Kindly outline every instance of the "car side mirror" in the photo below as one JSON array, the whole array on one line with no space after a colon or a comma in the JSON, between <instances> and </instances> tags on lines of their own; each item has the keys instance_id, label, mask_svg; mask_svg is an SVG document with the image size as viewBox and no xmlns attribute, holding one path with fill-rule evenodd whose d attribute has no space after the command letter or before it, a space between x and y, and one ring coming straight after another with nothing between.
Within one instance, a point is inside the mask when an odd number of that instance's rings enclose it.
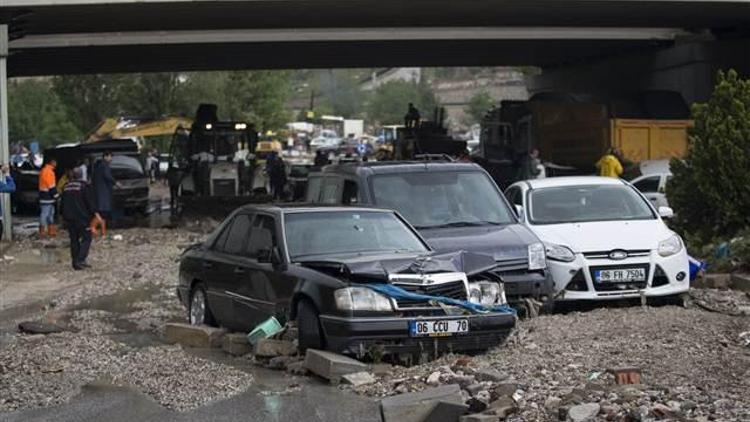
<instances>
[{"instance_id":1,"label":"car side mirror","mask_svg":"<svg viewBox=\"0 0 750 422\"><path fill-rule=\"evenodd\" d=\"M524 211L523 206L516 204L514 204L517 215L518 218L522 221L524 221Z\"/></svg>"},{"instance_id":2,"label":"car side mirror","mask_svg":"<svg viewBox=\"0 0 750 422\"><path fill-rule=\"evenodd\" d=\"M674 212L672 208L668 207L659 207L658 210L658 214L663 218L671 218L674 216Z\"/></svg>"}]
</instances>

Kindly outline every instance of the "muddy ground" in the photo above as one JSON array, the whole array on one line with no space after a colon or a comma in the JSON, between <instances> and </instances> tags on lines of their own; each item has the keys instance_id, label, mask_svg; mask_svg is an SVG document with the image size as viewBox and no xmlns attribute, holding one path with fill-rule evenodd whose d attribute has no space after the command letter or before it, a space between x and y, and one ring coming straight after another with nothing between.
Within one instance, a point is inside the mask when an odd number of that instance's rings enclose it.
<instances>
[{"instance_id":1,"label":"muddy ground","mask_svg":"<svg viewBox=\"0 0 750 422\"><path fill-rule=\"evenodd\" d=\"M688 307L607 307L583 312L549 315L520 322L518 328L505 345L474 356L448 356L427 364L407 368L398 366L377 377L376 383L357 388L356 393L376 398L451 383L463 384L466 401L490 401L509 394L514 401L508 420L556 420L567 417L567 409L583 402L600 405L599 419L636 420L666 417L677 420L750 420L750 333L750 317L745 314L750 298L743 292L698 290ZM77 273L68 267L66 251L26 239L5 253L19 258L0 262L4 300L0 309L0 411L45 407L69 401L86 384L94 381L133 386L169 409L184 411L236 395L257 382L237 361L250 362L249 358L219 359L162 342L163 323L184 320L185 313L175 296L178 256L183 247L200 240L213 225L205 222L178 229L131 229L114 231L123 238L95 241L90 259L93 269ZM69 328L68 332L43 336L17 333L16 324L21 319L49 320ZM642 370L642 385L617 387L607 368L633 366ZM477 373L494 368L500 375L494 380L481 381Z\"/></svg>"}]
</instances>

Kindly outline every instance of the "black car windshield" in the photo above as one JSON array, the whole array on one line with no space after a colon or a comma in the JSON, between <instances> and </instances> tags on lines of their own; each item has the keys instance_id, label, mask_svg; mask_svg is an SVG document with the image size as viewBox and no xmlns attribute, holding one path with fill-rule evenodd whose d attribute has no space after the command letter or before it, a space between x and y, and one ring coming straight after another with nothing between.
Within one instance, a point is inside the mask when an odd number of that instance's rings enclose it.
<instances>
[{"instance_id":1,"label":"black car windshield","mask_svg":"<svg viewBox=\"0 0 750 422\"><path fill-rule=\"evenodd\" d=\"M529 198L530 210L530 222L537 224L549 224L581 222L655 219L656 217L648 204L631 187L623 185L588 185L584 186L576 186L554 187L538 189L532 191Z\"/></svg>"},{"instance_id":2,"label":"black car windshield","mask_svg":"<svg viewBox=\"0 0 750 422\"><path fill-rule=\"evenodd\" d=\"M327 211L325 212L308 212L290 213L285 216L285 231L288 248L291 260L310 259L324 255L395 252L428 252L427 248L417 236L400 220L393 214L389 212L365 211Z\"/></svg>"},{"instance_id":3,"label":"black car windshield","mask_svg":"<svg viewBox=\"0 0 750 422\"><path fill-rule=\"evenodd\" d=\"M110 165L113 177L117 179L124 179L139 178L144 176L144 171L140 162L134 157L123 155L113 155L111 164Z\"/></svg>"},{"instance_id":4,"label":"black car windshield","mask_svg":"<svg viewBox=\"0 0 750 422\"><path fill-rule=\"evenodd\" d=\"M443 171L377 175L371 178L375 205L396 210L418 229L441 227L508 224L514 222L514 218L497 189L483 172L476 171L470 172Z\"/></svg>"}]
</instances>

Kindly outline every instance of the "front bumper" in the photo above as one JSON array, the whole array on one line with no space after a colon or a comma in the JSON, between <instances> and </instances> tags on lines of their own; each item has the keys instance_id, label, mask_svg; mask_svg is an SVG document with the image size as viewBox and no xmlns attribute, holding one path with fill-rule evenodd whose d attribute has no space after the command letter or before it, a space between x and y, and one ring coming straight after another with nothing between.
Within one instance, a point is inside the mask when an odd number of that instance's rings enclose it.
<instances>
[{"instance_id":1,"label":"front bumper","mask_svg":"<svg viewBox=\"0 0 750 422\"><path fill-rule=\"evenodd\" d=\"M544 299L550 297L554 294L554 285L552 276L549 270L539 271L525 271L503 273L503 272L496 273L502 278L506 295L508 302L512 304L520 302L524 298Z\"/></svg>"},{"instance_id":2,"label":"front bumper","mask_svg":"<svg viewBox=\"0 0 750 422\"><path fill-rule=\"evenodd\" d=\"M689 288L689 267L687 254L684 248L681 252L668 257L663 257L653 250L646 256L632 257L621 260L613 260L606 258L591 259L578 252L574 261L568 263L548 260L548 264L554 280L555 294L555 301L594 300L612 300L629 298L648 297L657 297L677 295L687 292ZM593 275L593 268L606 269L628 268L629 267L641 267L646 268L646 281L642 283L614 283L607 285L595 283ZM678 280L680 272L683 280Z\"/></svg>"},{"instance_id":3,"label":"front bumper","mask_svg":"<svg viewBox=\"0 0 750 422\"><path fill-rule=\"evenodd\" d=\"M362 356L375 347L383 354L416 353L439 353L487 349L502 342L515 326L517 317L510 313L489 313L487 314L463 316L407 317L390 316L386 317L343 317L331 315L321 315L320 320L327 341L328 349L341 353L346 353ZM409 321L415 320L424 321L434 321L465 318L469 320L469 333L444 337L410 337L409 328Z\"/></svg>"}]
</instances>

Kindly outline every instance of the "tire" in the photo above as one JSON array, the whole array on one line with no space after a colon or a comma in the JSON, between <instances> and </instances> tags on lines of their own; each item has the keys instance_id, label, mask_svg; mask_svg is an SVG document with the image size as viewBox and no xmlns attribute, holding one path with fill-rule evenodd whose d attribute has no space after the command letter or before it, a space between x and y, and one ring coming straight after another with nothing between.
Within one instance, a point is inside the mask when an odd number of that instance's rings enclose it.
<instances>
[{"instance_id":1,"label":"tire","mask_svg":"<svg viewBox=\"0 0 750 422\"><path fill-rule=\"evenodd\" d=\"M303 353L309 348L314 349L323 349L325 346L325 339L321 327L318 313L313 304L308 299L301 299L297 305L297 314L298 340L300 352Z\"/></svg>"},{"instance_id":2,"label":"tire","mask_svg":"<svg viewBox=\"0 0 750 422\"><path fill-rule=\"evenodd\" d=\"M188 322L192 325L201 325L216 326L216 322L209 307L205 287L201 284L196 284L191 291L188 306Z\"/></svg>"}]
</instances>

